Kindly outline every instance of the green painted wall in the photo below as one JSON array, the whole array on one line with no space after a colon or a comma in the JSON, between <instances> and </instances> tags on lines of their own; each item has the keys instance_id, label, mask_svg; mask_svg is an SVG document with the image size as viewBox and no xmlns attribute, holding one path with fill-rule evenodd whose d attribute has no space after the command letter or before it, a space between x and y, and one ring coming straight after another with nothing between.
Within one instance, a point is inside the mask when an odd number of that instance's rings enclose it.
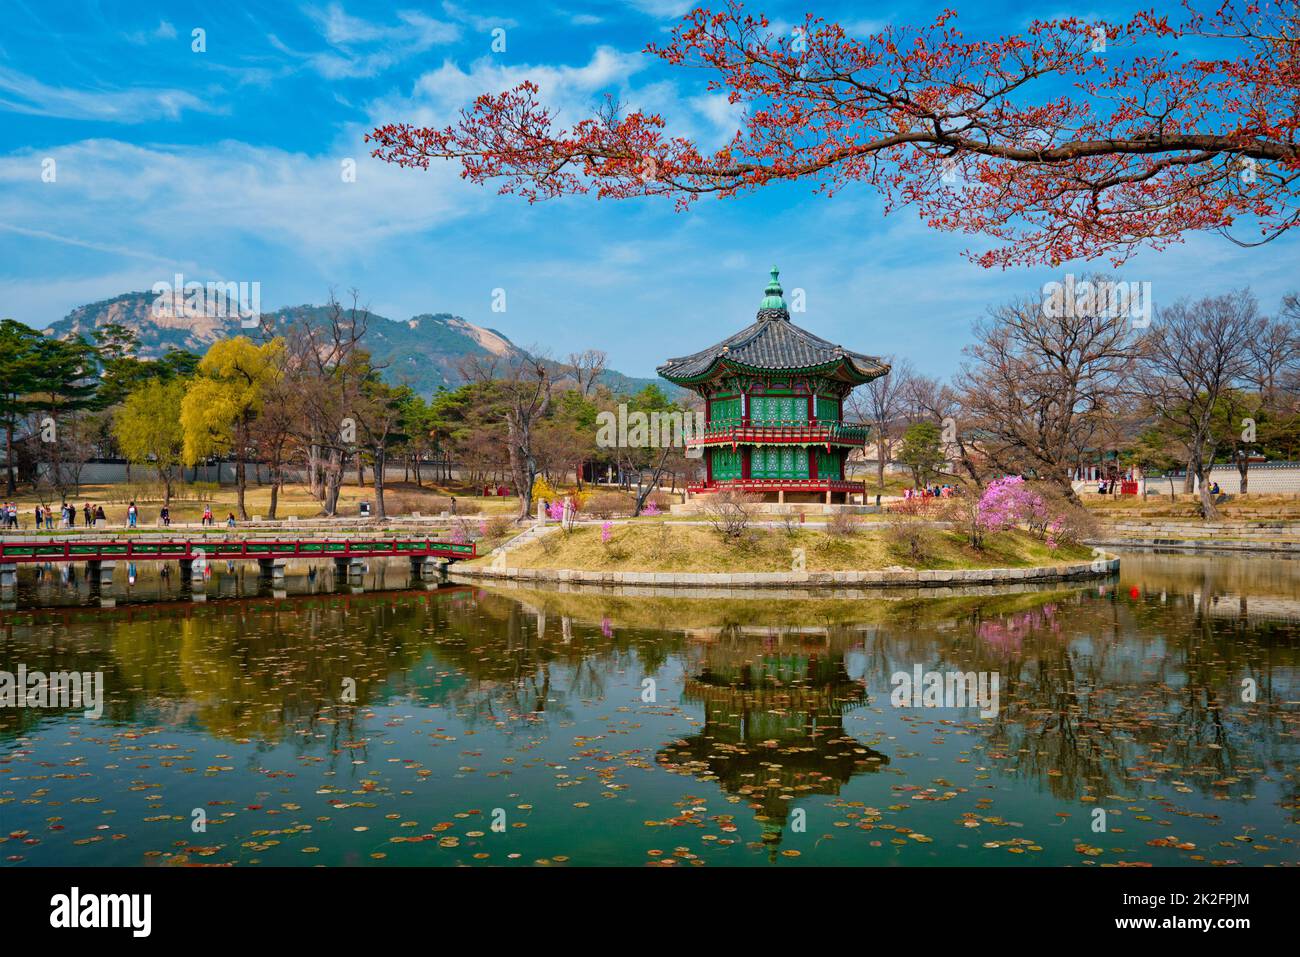
<instances>
[{"instance_id":1,"label":"green painted wall","mask_svg":"<svg viewBox=\"0 0 1300 957\"><path fill-rule=\"evenodd\" d=\"M816 453L817 473L819 479L838 479L842 478L839 455L833 452L828 453L823 449L818 449Z\"/></svg>"},{"instance_id":2,"label":"green painted wall","mask_svg":"<svg viewBox=\"0 0 1300 957\"><path fill-rule=\"evenodd\" d=\"M714 481L725 481L741 478L741 451L728 448L715 447L710 450L711 458L712 477Z\"/></svg>"},{"instance_id":3,"label":"green painted wall","mask_svg":"<svg viewBox=\"0 0 1300 957\"><path fill-rule=\"evenodd\" d=\"M806 447L755 447L751 454L751 478L783 479L808 478L808 459Z\"/></svg>"},{"instance_id":4,"label":"green painted wall","mask_svg":"<svg viewBox=\"0 0 1300 957\"><path fill-rule=\"evenodd\" d=\"M750 401L750 421L754 424L768 423L778 425L807 424L807 399L803 396L769 396L751 396Z\"/></svg>"}]
</instances>

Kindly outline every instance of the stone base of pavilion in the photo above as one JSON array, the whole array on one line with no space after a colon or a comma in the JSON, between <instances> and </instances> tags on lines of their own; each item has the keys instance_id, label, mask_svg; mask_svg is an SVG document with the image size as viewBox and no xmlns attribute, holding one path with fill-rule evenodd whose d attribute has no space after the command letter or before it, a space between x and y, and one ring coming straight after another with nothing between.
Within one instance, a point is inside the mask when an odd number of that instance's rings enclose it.
<instances>
[{"instance_id":1,"label":"stone base of pavilion","mask_svg":"<svg viewBox=\"0 0 1300 957\"><path fill-rule=\"evenodd\" d=\"M878 512L878 507L866 496L864 483L838 480L805 480L783 481L749 479L737 481L694 484L687 487L684 503L672 505L673 514L690 514L698 512L707 505L712 495L721 492L737 492L745 494L754 504L755 510L761 514L784 514L803 513L811 515L844 512L863 514Z\"/></svg>"},{"instance_id":2,"label":"stone base of pavilion","mask_svg":"<svg viewBox=\"0 0 1300 957\"><path fill-rule=\"evenodd\" d=\"M759 501L753 504L752 508L757 516L776 516L802 514L809 516L824 516L837 513L860 514L874 514L882 510L874 504L867 505L855 503L826 504L822 501L800 502ZM708 502L708 495L688 494L686 502L671 504L670 515L692 515L701 514Z\"/></svg>"}]
</instances>

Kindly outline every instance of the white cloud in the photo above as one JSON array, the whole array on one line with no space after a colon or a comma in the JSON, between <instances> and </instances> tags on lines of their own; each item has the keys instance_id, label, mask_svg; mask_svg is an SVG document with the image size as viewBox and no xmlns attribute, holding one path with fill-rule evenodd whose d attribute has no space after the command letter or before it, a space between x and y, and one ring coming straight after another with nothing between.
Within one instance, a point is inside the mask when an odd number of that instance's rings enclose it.
<instances>
[{"instance_id":1,"label":"white cloud","mask_svg":"<svg viewBox=\"0 0 1300 957\"><path fill-rule=\"evenodd\" d=\"M213 112L219 111L195 95L184 90L167 88L130 88L118 90L89 90L50 86L34 78L10 69L0 67L0 108L13 112L70 119L136 123L162 118L176 120L186 111Z\"/></svg>"},{"instance_id":2,"label":"white cloud","mask_svg":"<svg viewBox=\"0 0 1300 957\"><path fill-rule=\"evenodd\" d=\"M417 11L398 11L396 23L382 24L349 15L340 3L332 3L325 7L306 6L303 10L332 49L310 52L294 50L273 35L268 38L281 51L303 60L327 79L373 77L412 57L426 52L433 47L453 43L461 37L461 30L457 25L434 19Z\"/></svg>"},{"instance_id":3,"label":"white cloud","mask_svg":"<svg viewBox=\"0 0 1300 957\"><path fill-rule=\"evenodd\" d=\"M474 13L448 0L444 0L442 6L447 15L458 21L466 23L478 32L488 32L496 28L512 28L518 26L518 22L510 18L482 15Z\"/></svg>"},{"instance_id":4,"label":"white cloud","mask_svg":"<svg viewBox=\"0 0 1300 957\"><path fill-rule=\"evenodd\" d=\"M689 0L631 0L631 6L643 13L656 18L669 18L678 19L685 15L695 5Z\"/></svg>"},{"instance_id":5,"label":"white cloud","mask_svg":"<svg viewBox=\"0 0 1300 957\"><path fill-rule=\"evenodd\" d=\"M423 174L382 164L355 146L361 132L353 129L345 140L355 145L350 151L315 156L227 141L196 147L144 147L113 140L86 140L50 151L59 164L56 183L40 181L40 153L25 151L0 158L0 222L32 246L48 242L56 248L74 247L102 260L133 262L144 288L177 266L176 250L191 258L190 270L255 281L268 260L296 262L339 272L373 258L393 255L388 243L423 234L458 219L491 196L464 183L449 169L435 169ZM344 182L342 161L350 157L356 160L356 182ZM124 288L102 291L111 296Z\"/></svg>"},{"instance_id":6,"label":"white cloud","mask_svg":"<svg viewBox=\"0 0 1300 957\"><path fill-rule=\"evenodd\" d=\"M176 27L170 22L164 19L160 21L157 27L150 31L142 30L124 34L124 39L135 45L144 45L157 40L166 40L175 39L177 35Z\"/></svg>"},{"instance_id":7,"label":"white cloud","mask_svg":"<svg viewBox=\"0 0 1300 957\"><path fill-rule=\"evenodd\" d=\"M453 121L459 110L470 105L479 94L507 91L528 79L539 87L539 99L551 112L559 129L591 116L606 93L614 96L624 114L639 110L664 116L670 134L694 138L707 147L716 147L730 138L737 128L742 107L728 105L725 95L683 96L678 83L665 80L636 86L633 80L656 61L649 55L598 46L585 64L573 65L508 63L490 54L475 60L466 68L450 59L416 79L410 96L390 95L370 103L367 110L373 123L384 124L398 120L424 126L441 127Z\"/></svg>"}]
</instances>

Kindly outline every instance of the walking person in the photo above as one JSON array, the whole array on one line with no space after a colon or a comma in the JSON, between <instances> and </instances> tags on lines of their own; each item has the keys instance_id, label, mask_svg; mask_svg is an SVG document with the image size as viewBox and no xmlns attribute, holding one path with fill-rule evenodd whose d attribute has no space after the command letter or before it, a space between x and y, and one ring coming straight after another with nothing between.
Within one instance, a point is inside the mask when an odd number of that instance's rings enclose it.
<instances>
[{"instance_id":1,"label":"walking person","mask_svg":"<svg viewBox=\"0 0 1300 957\"><path fill-rule=\"evenodd\" d=\"M83 504L83 511L84 523L87 528L93 527L94 523L94 517L89 502Z\"/></svg>"},{"instance_id":2,"label":"walking person","mask_svg":"<svg viewBox=\"0 0 1300 957\"><path fill-rule=\"evenodd\" d=\"M137 525L138 511L135 502L131 501L127 509L128 527L134 529Z\"/></svg>"},{"instance_id":3,"label":"walking person","mask_svg":"<svg viewBox=\"0 0 1300 957\"><path fill-rule=\"evenodd\" d=\"M165 505L160 509L159 522L163 527L168 527L170 524L170 515L169 508Z\"/></svg>"},{"instance_id":4,"label":"walking person","mask_svg":"<svg viewBox=\"0 0 1300 957\"><path fill-rule=\"evenodd\" d=\"M106 522L106 515L102 505L96 507L94 515L95 521L95 525L98 526L100 522Z\"/></svg>"}]
</instances>

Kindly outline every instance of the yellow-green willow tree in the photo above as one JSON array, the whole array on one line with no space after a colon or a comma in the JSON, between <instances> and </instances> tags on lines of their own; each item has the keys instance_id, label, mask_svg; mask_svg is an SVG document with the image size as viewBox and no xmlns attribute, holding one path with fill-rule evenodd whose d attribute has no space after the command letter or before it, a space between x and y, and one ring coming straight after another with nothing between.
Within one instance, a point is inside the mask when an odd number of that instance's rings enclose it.
<instances>
[{"instance_id":1,"label":"yellow-green willow tree","mask_svg":"<svg viewBox=\"0 0 1300 957\"><path fill-rule=\"evenodd\" d=\"M123 453L132 464L151 466L156 470L164 488L164 506L169 506L175 483L185 462L185 433L182 423L182 407L190 382L180 378L169 380L152 379L132 390L115 413L112 424L113 434Z\"/></svg>"},{"instance_id":2,"label":"yellow-green willow tree","mask_svg":"<svg viewBox=\"0 0 1300 957\"><path fill-rule=\"evenodd\" d=\"M283 340L278 338L259 346L247 337L240 336L215 342L203 358L182 402L180 419L184 435L184 459L186 464L194 465L212 456L229 454L235 459L238 509L241 520L249 519L245 504L246 478L245 467L252 445L252 425L262 410L266 391L278 378L282 368Z\"/></svg>"}]
</instances>

